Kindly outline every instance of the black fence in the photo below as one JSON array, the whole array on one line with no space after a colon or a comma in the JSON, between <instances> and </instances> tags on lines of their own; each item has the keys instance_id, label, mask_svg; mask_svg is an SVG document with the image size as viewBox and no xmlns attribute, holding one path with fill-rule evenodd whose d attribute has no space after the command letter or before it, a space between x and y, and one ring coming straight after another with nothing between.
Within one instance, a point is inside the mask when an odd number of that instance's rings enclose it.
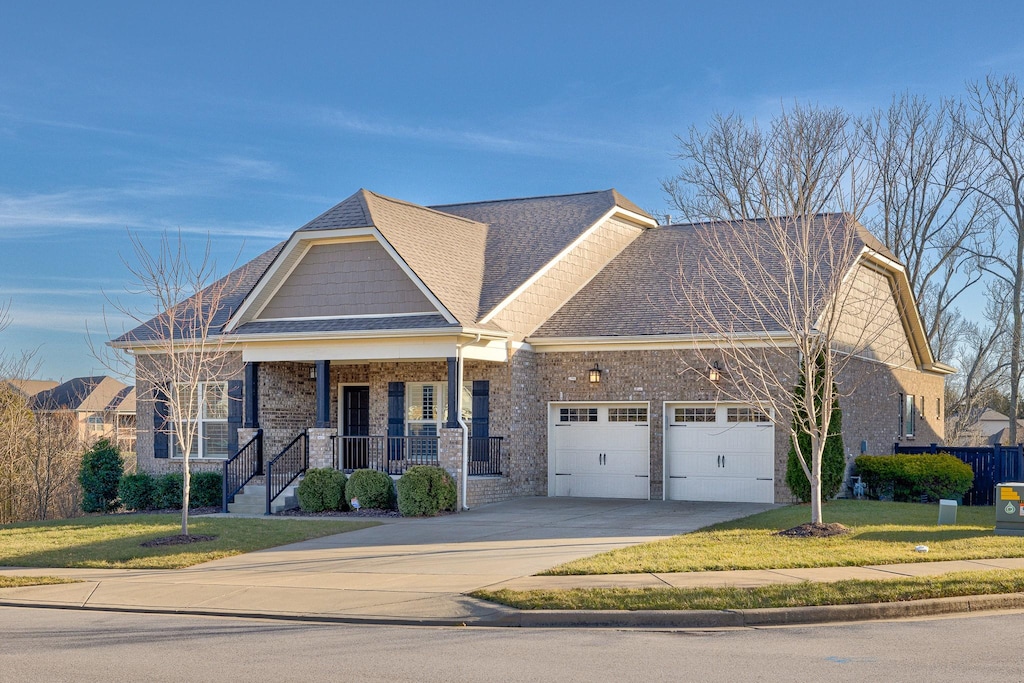
<instances>
[{"instance_id":1,"label":"black fence","mask_svg":"<svg viewBox=\"0 0 1024 683\"><path fill-rule=\"evenodd\" d=\"M238 452L224 462L222 480L223 489L222 496L222 511L227 514L229 503L233 502L235 495L244 488L245 484L257 475L263 473L263 430L258 430L252 439L240 448Z\"/></svg>"},{"instance_id":2,"label":"black fence","mask_svg":"<svg viewBox=\"0 0 1024 683\"><path fill-rule=\"evenodd\" d=\"M335 468L347 472L359 469L375 469L391 475L401 475L410 467L417 465L438 465L439 436L338 436L334 438L335 444Z\"/></svg>"},{"instance_id":3,"label":"black fence","mask_svg":"<svg viewBox=\"0 0 1024 683\"><path fill-rule=\"evenodd\" d=\"M278 454L266 463L265 514L270 515L272 511L272 502L294 481L308 469L309 459L309 446L308 433L304 430Z\"/></svg>"},{"instance_id":4,"label":"black fence","mask_svg":"<svg viewBox=\"0 0 1024 683\"><path fill-rule=\"evenodd\" d=\"M925 446L905 446L897 443L893 445L895 454L949 453L969 465L974 472L974 480L972 488L964 495L963 505L993 505L995 501L994 488L997 483L1011 481L1020 481L1024 472L1024 445L1012 446L964 447L942 446L932 444Z\"/></svg>"}]
</instances>

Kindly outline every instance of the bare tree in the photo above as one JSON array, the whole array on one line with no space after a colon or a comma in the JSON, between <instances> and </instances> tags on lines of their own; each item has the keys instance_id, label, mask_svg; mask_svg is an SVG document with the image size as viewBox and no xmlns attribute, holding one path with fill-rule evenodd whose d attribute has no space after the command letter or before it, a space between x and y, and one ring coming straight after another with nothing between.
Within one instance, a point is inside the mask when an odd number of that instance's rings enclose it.
<instances>
[{"instance_id":1,"label":"bare tree","mask_svg":"<svg viewBox=\"0 0 1024 683\"><path fill-rule=\"evenodd\" d=\"M81 488L78 482L78 475L85 447L79 438L79 427L75 413L65 410L36 414L33 429L31 447L25 462L29 478L27 487L35 519L47 519L53 517L70 517L78 512L81 495Z\"/></svg>"},{"instance_id":2,"label":"bare tree","mask_svg":"<svg viewBox=\"0 0 1024 683\"><path fill-rule=\"evenodd\" d=\"M986 163L983 176L977 181L976 191L992 203L999 218L988 249L979 253L982 268L1005 286L1009 292L1008 333L1009 356L1008 383L1010 401L1009 440L1016 444L1019 391L1024 367L1022 360L1024 337L1024 188L1024 101L1015 76L990 76L983 83L971 82L967 84L968 111L958 116L958 123L965 133L980 149Z\"/></svg>"},{"instance_id":3,"label":"bare tree","mask_svg":"<svg viewBox=\"0 0 1024 683\"><path fill-rule=\"evenodd\" d=\"M199 417L212 400L200 390L202 384L227 374L234 361L227 342L219 334L226 293L230 291L233 280L230 276L215 280L216 267L208 238L198 258L192 258L180 232L174 240L165 232L154 251L150 251L136 235L129 234L133 250L132 260L123 259L134 281L126 291L133 299L140 298L148 303L140 307L108 296L110 306L137 326L112 342L113 352L94 346L94 351L109 368L122 375L135 374L138 397L151 402L166 418L162 431L182 459L183 489L181 534L187 535L190 493L190 455L196 452L201 437ZM116 349L133 347L134 357L122 354Z\"/></svg>"},{"instance_id":4,"label":"bare tree","mask_svg":"<svg viewBox=\"0 0 1024 683\"><path fill-rule=\"evenodd\" d=\"M775 116L767 133L734 117L715 117L708 132L693 131L680 143L681 175L664 184L672 204L689 218L732 220L694 227L702 248L680 257L677 297L700 340L694 351L706 367L720 358L726 363L719 389L728 398L761 407L777 427L787 431L811 486L811 523L821 524L821 462L833 408L839 397L832 389L847 365L866 355L881 359L892 350L874 343L886 327L891 295L878 296L875 289L856 278L843 278L858 259L865 235L854 217L870 202L874 184L871 169L865 164L863 132L841 110L799 106ZM810 435L810 453L801 452L799 433ZM801 375L807 384L801 395L793 391Z\"/></svg>"},{"instance_id":5,"label":"bare tree","mask_svg":"<svg viewBox=\"0 0 1024 683\"><path fill-rule=\"evenodd\" d=\"M986 168L977 143L957 122L965 116L963 104L945 99L935 108L927 100L904 93L894 97L887 110L876 110L866 123L870 157L876 168L878 183L877 203L866 224L903 263L935 356L943 358L952 353L964 320L955 306L960 296L982 278L982 271L975 246L978 238L990 228L993 216L989 200L975 189Z\"/></svg>"}]
</instances>

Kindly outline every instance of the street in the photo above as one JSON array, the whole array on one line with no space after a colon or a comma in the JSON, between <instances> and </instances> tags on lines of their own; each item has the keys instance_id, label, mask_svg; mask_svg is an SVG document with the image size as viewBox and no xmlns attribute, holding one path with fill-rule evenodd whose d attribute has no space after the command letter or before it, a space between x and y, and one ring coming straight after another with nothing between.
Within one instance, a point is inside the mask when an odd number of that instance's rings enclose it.
<instances>
[{"instance_id":1,"label":"street","mask_svg":"<svg viewBox=\"0 0 1024 683\"><path fill-rule=\"evenodd\" d=\"M0 607L0 631L4 634L0 660L0 681L221 681L567 681L709 681L1022 680L1024 656L1018 647L1024 614L1008 613L966 617L805 627L708 631L635 631L588 629L427 628L305 623L284 621Z\"/></svg>"}]
</instances>

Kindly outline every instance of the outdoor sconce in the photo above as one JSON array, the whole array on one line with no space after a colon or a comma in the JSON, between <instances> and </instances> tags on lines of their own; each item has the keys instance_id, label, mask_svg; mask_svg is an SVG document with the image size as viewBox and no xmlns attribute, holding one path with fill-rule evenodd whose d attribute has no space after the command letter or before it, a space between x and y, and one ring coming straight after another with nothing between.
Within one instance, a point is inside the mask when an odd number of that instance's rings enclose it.
<instances>
[{"instance_id":1,"label":"outdoor sconce","mask_svg":"<svg viewBox=\"0 0 1024 683\"><path fill-rule=\"evenodd\" d=\"M709 368L708 375L708 379L712 382L718 382L721 377L721 368L718 361L714 361Z\"/></svg>"},{"instance_id":2,"label":"outdoor sconce","mask_svg":"<svg viewBox=\"0 0 1024 683\"><path fill-rule=\"evenodd\" d=\"M313 380L317 379L316 366L315 364L311 366L309 373L309 378Z\"/></svg>"},{"instance_id":3,"label":"outdoor sconce","mask_svg":"<svg viewBox=\"0 0 1024 683\"><path fill-rule=\"evenodd\" d=\"M597 364L595 364L594 368L589 371L589 380L591 384L596 384L600 383L601 379L601 370Z\"/></svg>"}]
</instances>

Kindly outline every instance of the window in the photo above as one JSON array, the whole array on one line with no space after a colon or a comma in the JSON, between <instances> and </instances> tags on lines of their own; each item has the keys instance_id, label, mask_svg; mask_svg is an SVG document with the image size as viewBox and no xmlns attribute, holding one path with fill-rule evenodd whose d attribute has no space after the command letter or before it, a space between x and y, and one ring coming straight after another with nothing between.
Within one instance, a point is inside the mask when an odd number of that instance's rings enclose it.
<instances>
[{"instance_id":1,"label":"window","mask_svg":"<svg viewBox=\"0 0 1024 683\"><path fill-rule=\"evenodd\" d=\"M598 412L597 408L560 408L559 417L560 415L560 422L597 422L598 418Z\"/></svg>"},{"instance_id":2,"label":"window","mask_svg":"<svg viewBox=\"0 0 1024 683\"><path fill-rule=\"evenodd\" d=\"M103 417L99 415L91 415L87 420L88 427L90 432L102 432L104 427Z\"/></svg>"},{"instance_id":3,"label":"window","mask_svg":"<svg viewBox=\"0 0 1024 683\"><path fill-rule=\"evenodd\" d=\"M199 458L227 458L228 427L227 423L228 405L227 382L200 382L194 397L182 394L177 402L181 405L184 419L190 423L199 423L191 448L190 457ZM183 457L183 448L178 439L172 439L175 457ZM174 389L187 392L188 388L183 385Z\"/></svg>"},{"instance_id":4,"label":"window","mask_svg":"<svg viewBox=\"0 0 1024 683\"><path fill-rule=\"evenodd\" d=\"M751 407L739 407L737 408L728 408L727 419L728 423L763 423L771 421L769 416L762 411Z\"/></svg>"},{"instance_id":5,"label":"window","mask_svg":"<svg viewBox=\"0 0 1024 683\"><path fill-rule=\"evenodd\" d=\"M626 408L609 408L608 417L608 422L647 422L647 407L630 407Z\"/></svg>"},{"instance_id":6,"label":"window","mask_svg":"<svg viewBox=\"0 0 1024 683\"><path fill-rule=\"evenodd\" d=\"M942 418L941 397L936 397L936 419L938 420Z\"/></svg>"},{"instance_id":7,"label":"window","mask_svg":"<svg viewBox=\"0 0 1024 683\"><path fill-rule=\"evenodd\" d=\"M408 436L436 436L447 419L447 382L434 382L432 383L411 383L407 384L406 409L406 428ZM472 418L472 381L463 382L461 401L462 405L461 414L463 421L470 427Z\"/></svg>"},{"instance_id":8,"label":"window","mask_svg":"<svg viewBox=\"0 0 1024 683\"><path fill-rule=\"evenodd\" d=\"M716 421L716 411L715 407L684 407L680 408L675 408L675 422L680 423L712 423Z\"/></svg>"},{"instance_id":9,"label":"window","mask_svg":"<svg viewBox=\"0 0 1024 683\"><path fill-rule=\"evenodd\" d=\"M915 396L909 394L905 395L901 394L902 404L901 421L901 434L912 439L915 435L916 420Z\"/></svg>"}]
</instances>

